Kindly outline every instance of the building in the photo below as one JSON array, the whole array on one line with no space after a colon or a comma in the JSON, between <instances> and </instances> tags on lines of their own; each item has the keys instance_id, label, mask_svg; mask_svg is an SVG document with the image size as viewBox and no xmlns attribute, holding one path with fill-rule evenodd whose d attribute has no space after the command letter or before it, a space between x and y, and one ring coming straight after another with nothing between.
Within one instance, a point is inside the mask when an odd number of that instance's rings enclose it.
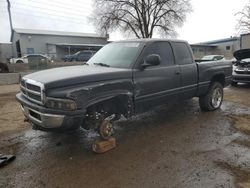
<instances>
[{"instance_id":1,"label":"building","mask_svg":"<svg viewBox=\"0 0 250 188\"><path fill-rule=\"evenodd\" d=\"M228 59L232 59L233 57L233 53L238 50L240 49L240 37L233 37L229 38L217 40L205 42L200 43L191 45L194 53L195 58L200 58L206 55L223 55Z\"/></svg>"},{"instance_id":2,"label":"building","mask_svg":"<svg viewBox=\"0 0 250 188\"><path fill-rule=\"evenodd\" d=\"M12 56L12 44L10 43L0 43L0 62L7 63L9 58L13 57Z\"/></svg>"},{"instance_id":3,"label":"building","mask_svg":"<svg viewBox=\"0 0 250 188\"><path fill-rule=\"evenodd\" d=\"M248 34L242 34L241 37L241 49L245 49L250 48L250 33L246 33Z\"/></svg>"},{"instance_id":4,"label":"building","mask_svg":"<svg viewBox=\"0 0 250 188\"><path fill-rule=\"evenodd\" d=\"M11 38L13 45L14 57L20 57L27 54L45 54L56 59L60 59L67 55L72 54L80 50L99 50L103 45L107 44L108 35L106 36L101 36L96 34L82 33L69 32L53 31L41 30L19 29L14 29Z\"/></svg>"},{"instance_id":5,"label":"building","mask_svg":"<svg viewBox=\"0 0 250 188\"><path fill-rule=\"evenodd\" d=\"M217 46L215 45L196 44L192 44L194 45L191 45L191 47L193 51L193 53L196 59L200 59L204 56L207 55L211 55L216 54Z\"/></svg>"}]
</instances>

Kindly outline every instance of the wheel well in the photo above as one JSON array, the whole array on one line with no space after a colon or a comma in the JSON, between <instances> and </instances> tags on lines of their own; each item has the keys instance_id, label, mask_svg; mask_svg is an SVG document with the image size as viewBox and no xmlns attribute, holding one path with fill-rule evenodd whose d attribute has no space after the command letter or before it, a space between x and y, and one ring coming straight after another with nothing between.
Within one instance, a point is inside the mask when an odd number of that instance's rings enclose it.
<instances>
[{"instance_id":1,"label":"wheel well","mask_svg":"<svg viewBox=\"0 0 250 188\"><path fill-rule=\"evenodd\" d=\"M17 60L16 63L23 63L23 61L21 60Z\"/></svg>"},{"instance_id":2,"label":"wheel well","mask_svg":"<svg viewBox=\"0 0 250 188\"><path fill-rule=\"evenodd\" d=\"M218 74L220 75L216 75L212 78L211 83L218 82L222 84L224 88L225 84L225 76L222 74Z\"/></svg>"},{"instance_id":3,"label":"wheel well","mask_svg":"<svg viewBox=\"0 0 250 188\"><path fill-rule=\"evenodd\" d=\"M103 101L96 103L92 105L87 108L87 114L92 114L93 112L104 113L108 115L111 115L115 114L119 116L119 115L123 115L126 117L128 117L132 115L133 111L133 107L131 97L130 97L126 95L119 95Z\"/></svg>"}]
</instances>

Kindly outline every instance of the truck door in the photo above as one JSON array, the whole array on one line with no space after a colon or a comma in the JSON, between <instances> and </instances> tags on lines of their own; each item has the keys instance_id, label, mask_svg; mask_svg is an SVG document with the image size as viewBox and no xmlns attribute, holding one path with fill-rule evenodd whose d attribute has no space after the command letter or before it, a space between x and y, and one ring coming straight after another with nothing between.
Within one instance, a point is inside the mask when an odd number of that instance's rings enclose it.
<instances>
[{"instance_id":1,"label":"truck door","mask_svg":"<svg viewBox=\"0 0 250 188\"><path fill-rule=\"evenodd\" d=\"M192 53L191 49L187 43L181 42L173 42L172 45L174 51L175 59L177 64L180 65L181 73L181 98L184 99L188 99L194 97L196 94L197 90L198 72L196 63L194 62Z\"/></svg>"},{"instance_id":2,"label":"truck door","mask_svg":"<svg viewBox=\"0 0 250 188\"><path fill-rule=\"evenodd\" d=\"M179 97L178 87L179 89L181 82L180 69L179 65L175 64L173 53L170 43L163 41L158 42L154 42L147 45L143 51L138 61L137 67L133 71L134 90L135 98L135 105L136 112L143 112L148 110L154 106L161 105L168 101L172 101L174 97L175 98ZM147 56L153 54L157 54L161 57L161 61L160 65L156 66L148 67L144 69L138 68L144 61Z\"/></svg>"}]
</instances>

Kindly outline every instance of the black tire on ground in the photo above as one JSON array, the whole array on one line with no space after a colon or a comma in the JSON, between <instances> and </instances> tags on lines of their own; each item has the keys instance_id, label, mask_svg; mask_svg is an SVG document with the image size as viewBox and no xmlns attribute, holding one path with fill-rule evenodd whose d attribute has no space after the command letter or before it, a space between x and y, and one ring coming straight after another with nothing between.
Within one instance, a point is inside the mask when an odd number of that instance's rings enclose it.
<instances>
[{"instance_id":1,"label":"black tire on ground","mask_svg":"<svg viewBox=\"0 0 250 188\"><path fill-rule=\"evenodd\" d=\"M219 109L223 101L223 99L224 93L222 84L218 82L213 82L210 86L208 91L206 95L200 97L199 99L199 103L201 110L206 111L213 111Z\"/></svg>"},{"instance_id":2,"label":"black tire on ground","mask_svg":"<svg viewBox=\"0 0 250 188\"><path fill-rule=\"evenodd\" d=\"M21 60L19 60L17 61L15 62L19 64L25 63Z\"/></svg>"},{"instance_id":3,"label":"black tire on ground","mask_svg":"<svg viewBox=\"0 0 250 188\"><path fill-rule=\"evenodd\" d=\"M233 86L237 86L238 83L234 81L231 81L231 85Z\"/></svg>"}]
</instances>

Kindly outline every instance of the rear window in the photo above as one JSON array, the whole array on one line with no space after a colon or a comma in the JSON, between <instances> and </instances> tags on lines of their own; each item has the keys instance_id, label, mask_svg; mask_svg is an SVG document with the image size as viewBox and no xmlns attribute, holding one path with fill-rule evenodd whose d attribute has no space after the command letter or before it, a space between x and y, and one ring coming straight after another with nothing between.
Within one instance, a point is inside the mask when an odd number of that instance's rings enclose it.
<instances>
[{"instance_id":1,"label":"rear window","mask_svg":"<svg viewBox=\"0 0 250 188\"><path fill-rule=\"evenodd\" d=\"M189 49L189 48L186 43L179 42L175 42L172 44L173 48L177 63L180 64L189 64L193 63L193 60L192 55Z\"/></svg>"}]
</instances>

